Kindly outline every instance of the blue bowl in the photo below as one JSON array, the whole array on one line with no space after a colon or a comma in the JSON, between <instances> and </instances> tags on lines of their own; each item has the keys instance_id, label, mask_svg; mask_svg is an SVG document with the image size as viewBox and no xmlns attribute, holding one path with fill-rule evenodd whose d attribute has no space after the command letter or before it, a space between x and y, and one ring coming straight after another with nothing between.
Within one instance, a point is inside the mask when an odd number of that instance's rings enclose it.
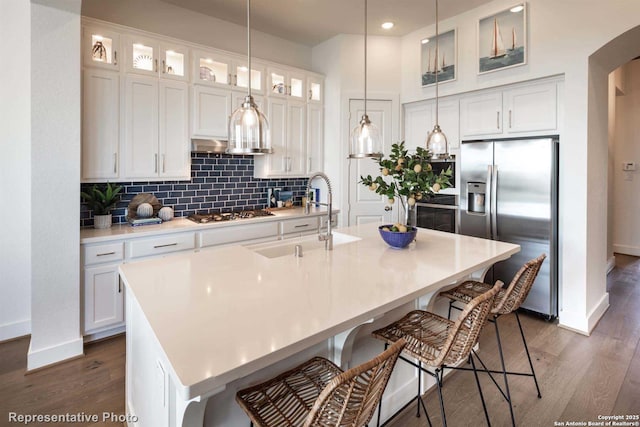
<instances>
[{"instance_id":1,"label":"blue bowl","mask_svg":"<svg viewBox=\"0 0 640 427\"><path fill-rule=\"evenodd\" d=\"M412 227L408 232L396 232L383 230L384 226L390 229L393 225L381 225L378 229L381 236L384 241L391 247L401 249L406 247L415 239L417 232L417 227Z\"/></svg>"}]
</instances>

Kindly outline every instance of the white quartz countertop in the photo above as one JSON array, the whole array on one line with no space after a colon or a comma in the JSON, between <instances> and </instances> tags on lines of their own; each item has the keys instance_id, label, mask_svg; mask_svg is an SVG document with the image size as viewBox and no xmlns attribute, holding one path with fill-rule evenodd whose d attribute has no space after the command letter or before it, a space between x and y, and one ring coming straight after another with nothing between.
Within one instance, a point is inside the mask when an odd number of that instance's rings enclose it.
<instances>
[{"instance_id":1,"label":"white quartz countertop","mask_svg":"<svg viewBox=\"0 0 640 427\"><path fill-rule=\"evenodd\" d=\"M104 242L126 238L158 235L189 231L201 231L212 228L235 226L260 222L265 222L291 219L305 216L303 207L292 207L294 208L271 209L273 216L267 216L227 221L210 222L203 224L199 224L187 219L186 217L177 217L172 220L155 225L145 225L132 227L130 224L119 224L106 229L82 228L80 244L84 244ZM320 207L317 208L313 207L310 210L310 216L321 216L327 214L327 209ZM338 213L339 209L333 208L332 213Z\"/></svg>"},{"instance_id":2,"label":"white quartz countertop","mask_svg":"<svg viewBox=\"0 0 640 427\"><path fill-rule=\"evenodd\" d=\"M360 239L336 246L332 252L319 249L306 251L301 259L291 255L268 258L243 246L233 246L120 265L120 274L128 290L127 298L133 297L148 321L169 363L169 372L174 378L178 392L186 399L205 394L362 323L484 268L519 251L518 245L419 228L416 242L404 250L390 249L379 236L376 223L338 229L337 233L355 236Z\"/></svg>"}]
</instances>

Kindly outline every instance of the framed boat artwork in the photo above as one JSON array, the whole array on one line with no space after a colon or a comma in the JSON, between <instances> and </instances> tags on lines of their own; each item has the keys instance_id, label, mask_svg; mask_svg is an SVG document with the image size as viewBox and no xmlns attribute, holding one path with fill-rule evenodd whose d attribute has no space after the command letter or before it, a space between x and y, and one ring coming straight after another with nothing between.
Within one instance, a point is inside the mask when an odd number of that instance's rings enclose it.
<instances>
[{"instance_id":1,"label":"framed boat artwork","mask_svg":"<svg viewBox=\"0 0 640 427\"><path fill-rule=\"evenodd\" d=\"M438 83L456 80L457 50L457 44L456 29L450 30L438 35L438 52L436 56L436 36L421 39L421 84L423 87L435 84L437 71Z\"/></svg>"},{"instance_id":2,"label":"framed boat artwork","mask_svg":"<svg viewBox=\"0 0 640 427\"><path fill-rule=\"evenodd\" d=\"M480 19L478 23L478 73L481 74L501 70L526 64L527 54L526 3L520 3L493 15Z\"/></svg>"}]
</instances>

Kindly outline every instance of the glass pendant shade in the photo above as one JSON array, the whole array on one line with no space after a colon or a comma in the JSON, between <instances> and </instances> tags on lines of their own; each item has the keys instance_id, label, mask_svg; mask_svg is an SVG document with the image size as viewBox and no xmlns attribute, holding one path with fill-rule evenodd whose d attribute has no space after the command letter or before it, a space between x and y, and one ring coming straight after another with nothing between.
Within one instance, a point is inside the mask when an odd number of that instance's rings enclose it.
<instances>
[{"instance_id":1,"label":"glass pendant shade","mask_svg":"<svg viewBox=\"0 0 640 427\"><path fill-rule=\"evenodd\" d=\"M256 104L251 96L246 96L242 105L234 111L230 118L229 125L229 137L228 146L226 152L230 154L267 154L272 153L268 120L263 113L259 111Z\"/></svg>"},{"instance_id":2,"label":"glass pendant shade","mask_svg":"<svg viewBox=\"0 0 640 427\"><path fill-rule=\"evenodd\" d=\"M381 149L381 135L378 127L370 121L367 115L363 115L362 119L357 126L353 129L351 133L350 158L363 158L368 157L379 158L382 156Z\"/></svg>"},{"instance_id":3,"label":"glass pendant shade","mask_svg":"<svg viewBox=\"0 0 640 427\"><path fill-rule=\"evenodd\" d=\"M427 148L432 154L432 159L439 159L448 157L448 142L446 136L442 131L439 125L437 123L433 129L428 135L426 143Z\"/></svg>"}]
</instances>

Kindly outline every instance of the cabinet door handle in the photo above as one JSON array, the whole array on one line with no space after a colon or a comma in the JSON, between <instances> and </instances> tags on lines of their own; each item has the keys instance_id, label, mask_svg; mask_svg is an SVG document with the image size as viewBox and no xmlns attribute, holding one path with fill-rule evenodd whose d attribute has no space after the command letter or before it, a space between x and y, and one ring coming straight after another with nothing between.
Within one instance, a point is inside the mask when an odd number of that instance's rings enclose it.
<instances>
[{"instance_id":1,"label":"cabinet door handle","mask_svg":"<svg viewBox=\"0 0 640 427\"><path fill-rule=\"evenodd\" d=\"M117 66L118 63L117 58L117 51L114 50L113 53L113 65L116 66Z\"/></svg>"},{"instance_id":2,"label":"cabinet door handle","mask_svg":"<svg viewBox=\"0 0 640 427\"><path fill-rule=\"evenodd\" d=\"M234 74L234 86L238 86L238 78L237 74Z\"/></svg>"},{"instance_id":3,"label":"cabinet door handle","mask_svg":"<svg viewBox=\"0 0 640 427\"><path fill-rule=\"evenodd\" d=\"M500 128L500 113L498 110L497 115L497 120L496 122L498 131Z\"/></svg>"},{"instance_id":4,"label":"cabinet door handle","mask_svg":"<svg viewBox=\"0 0 640 427\"><path fill-rule=\"evenodd\" d=\"M509 127L511 130L512 126L512 110L509 110Z\"/></svg>"},{"instance_id":5,"label":"cabinet door handle","mask_svg":"<svg viewBox=\"0 0 640 427\"><path fill-rule=\"evenodd\" d=\"M114 166L113 171L115 175L117 172L117 153L114 153L113 157L114 159Z\"/></svg>"},{"instance_id":6,"label":"cabinet door handle","mask_svg":"<svg viewBox=\"0 0 640 427\"><path fill-rule=\"evenodd\" d=\"M310 224L306 223L308 224L303 224L294 226L294 228L304 228L310 226Z\"/></svg>"},{"instance_id":7,"label":"cabinet door handle","mask_svg":"<svg viewBox=\"0 0 640 427\"><path fill-rule=\"evenodd\" d=\"M290 84L288 87L288 95L291 96L292 96L292 87Z\"/></svg>"},{"instance_id":8,"label":"cabinet door handle","mask_svg":"<svg viewBox=\"0 0 640 427\"><path fill-rule=\"evenodd\" d=\"M166 72L166 61L164 60L162 60L162 73L165 74Z\"/></svg>"},{"instance_id":9,"label":"cabinet door handle","mask_svg":"<svg viewBox=\"0 0 640 427\"><path fill-rule=\"evenodd\" d=\"M292 159L291 157L287 157L287 170L290 171L292 170Z\"/></svg>"},{"instance_id":10,"label":"cabinet door handle","mask_svg":"<svg viewBox=\"0 0 640 427\"><path fill-rule=\"evenodd\" d=\"M154 158L155 172L156 174L158 171L158 154L156 154L158 153L154 154Z\"/></svg>"},{"instance_id":11,"label":"cabinet door handle","mask_svg":"<svg viewBox=\"0 0 640 427\"><path fill-rule=\"evenodd\" d=\"M166 156L164 153L162 156L162 172L165 173L166 171Z\"/></svg>"},{"instance_id":12,"label":"cabinet door handle","mask_svg":"<svg viewBox=\"0 0 640 427\"><path fill-rule=\"evenodd\" d=\"M155 66L155 71L157 74L158 70L158 60L156 59L154 60Z\"/></svg>"},{"instance_id":13,"label":"cabinet door handle","mask_svg":"<svg viewBox=\"0 0 640 427\"><path fill-rule=\"evenodd\" d=\"M232 77L230 73L228 73L228 84L230 85L234 84L232 82Z\"/></svg>"},{"instance_id":14,"label":"cabinet door handle","mask_svg":"<svg viewBox=\"0 0 640 427\"><path fill-rule=\"evenodd\" d=\"M103 256L114 255L115 253L115 251L111 251L113 252L103 253L98 254L95 256L101 257L99 256Z\"/></svg>"},{"instance_id":15,"label":"cabinet door handle","mask_svg":"<svg viewBox=\"0 0 640 427\"><path fill-rule=\"evenodd\" d=\"M167 247L176 246L178 245L177 241L176 243L165 244L161 245L156 245L155 244L154 249Z\"/></svg>"},{"instance_id":16,"label":"cabinet door handle","mask_svg":"<svg viewBox=\"0 0 640 427\"><path fill-rule=\"evenodd\" d=\"M309 90L308 97L309 100L312 100L312 90Z\"/></svg>"},{"instance_id":17,"label":"cabinet door handle","mask_svg":"<svg viewBox=\"0 0 640 427\"><path fill-rule=\"evenodd\" d=\"M122 291L122 283L120 279L118 281L118 293L121 293Z\"/></svg>"}]
</instances>

